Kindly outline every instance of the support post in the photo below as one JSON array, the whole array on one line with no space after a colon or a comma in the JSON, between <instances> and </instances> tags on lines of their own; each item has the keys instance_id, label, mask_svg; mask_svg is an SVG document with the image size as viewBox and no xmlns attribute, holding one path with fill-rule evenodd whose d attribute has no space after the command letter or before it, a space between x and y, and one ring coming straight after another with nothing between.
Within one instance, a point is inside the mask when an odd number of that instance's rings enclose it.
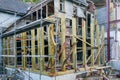
<instances>
[{"instance_id":1,"label":"support post","mask_svg":"<svg viewBox=\"0 0 120 80\"><path fill-rule=\"evenodd\" d=\"M42 42L38 43L40 45L40 52L42 52L42 55L40 54L41 56L44 55L45 53L44 53L44 27L40 27L40 31L42 34L39 34L39 35L42 35L42 38L40 38L40 40ZM39 63L42 64L41 66L43 67L41 68L42 70L41 71L43 71L44 70L45 60L44 57L41 58L43 60L41 61L42 63ZM42 46L40 44L42 43ZM40 36L39 36L40 37Z\"/></svg>"},{"instance_id":2,"label":"support post","mask_svg":"<svg viewBox=\"0 0 120 80\"><path fill-rule=\"evenodd\" d=\"M105 62L105 46L103 46L102 51L102 63L104 66ZM105 35L104 37L105 33L104 30L104 26L102 26L102 44L104 44L104 43Z\"/></svg>"},{"instance_id":3,"label":"support post","mask_svg":"<svg viewBox=\"0 0 120 80\"><path fill-rule=\"evenodd\" d=\"M100 49L100 32L99 25L97 25L96 28L96 41L98 49L97 51L101 50ZM97 64L100 65L100 53L98 53Z\"/></svg>"},{"instance_id":4,"label":"support post","mask_svg":"<svg viewBox=\"0 0 120 80\"><path fill-rule=\"evenodd\" d=\"M61 45L64 45L65 41L65 36L66 38L65 34L66 36L66 25L65 14L62 14L61 17ZM64 64L64 62L66 58L65 48L62 52L61 59L62 64ZM66 65L64 65L62 69L62 71L66 71Z\"/></svg>"},{"instance_id":5,"label":"support post","mask_svg":"<svg viewBox=\"0 0 120 80\"><path fill-rule=\"evenodd\" d=\"M82 41L83 47L83 65L86 69L87 66L86 61L86 43L83 42L86 42L86 24L84 19L82 19L82 33L83 43Z\"/></svg>"},{"instance_id":6,"label":"support post","mask_svg":"<svg viewBox=\"0 0 120 80\"><path fill-rule=\"evenodd\" d=\"M107 12L107 49L108 55L107 53L108 57L108 61L107 59L108 63L110 60L110 0L106 0Z\"/></svg>"},{"instance_id":7,"label":"support post","mask_svg":"<svg viewBox=\"0 0 120 80\"><path fill-rule=\"evenodd\" d=\"M76 42L76 38L74 36L76 36L76 31L77 27L76 29L77 24L76 26L77 22L76 24L76 18L74 16L72 19L72 34L74 35L72 38L72 45L76 44L77 40ZM76 45L75 46L73 50L73 56L72 54L73 62L73 67L76 71L77 67L77 49Z\"/></svg>"},{"instance_id":8,"label":"support post","mask_svg":"<svg viewBox=\"0 0 120 80\"><path fill-rule=\"evenodd\" d=\"M6 42L5 38L2 39L3 45L2 44L3 49L2 47L3 50L2 51L3 53L1 54L6 55ZM6 59L5 56L4 58L3 56L3 66L6 65L6 61L5 63Z\"/></svg>"},{"instance_id":9,"label":"support post","mask_svg":"<svg viewBox=\"0 0 120 80\"><path fill-rule=\"evenodd\" d=\"M7 55L10 55L10 37L7 37ZM10 63L10 57L8 57L7 60L8 66Z\"/></svg>"},{"instance_id":10,"label":"support post","mask_svg":"<svg viewBox=\"0 0 120 80\"><path fill-rule=\"evenodd\" d=\"M50 62L51 69L51 73L54 73L55 71L54 64L55 66L54 62L55 63L54 57L55 51L55 47L53 39L54 41L54 24L50 24L48 34L48 40L49 44L48 42L49 50L49 55L54 56L51 58L49 58Z\"/></svg>"},{"instance_id":11,"label":"support post","mask_svg":"<svg viewBox=\"0 0 120 80\"><path fill-rule=\"evenodd\" d=\"M91 25L90 30L91 28L90 33L91 31L91 43L92 46L91 47L91 66L94 66L94 47L93 49L94 46L94 26L94 22L92 20Z\"/></svg>"},{"instance_id":12,"label":"support post","mask_svg":"<svg viewBox=\"0 0 120 80\"><path fill-rule=\"evenodd\" d=\"M40 47L41 49L40 44L40 28L37 28L37 35L38 47L38 54L40 57ZM39 68L40 70L40 66L41 62L40 64L40 58L38 58L38 62Z\"/></svg>"},{"instance_id":13,"label":"support post","mask_svg":"<svg viewBox=\"0 0 120 80\"><path fill-rule=\"evenodd\" d=\"M26 49L27 43L26 42L26 38L27 36L25 31L23 34L22 32L22 48L23 46L22 51L22 55L26 55L27 53ZM22 59L22 63L23 69L26 69L27 64L27 60L26 57L23 56Z\"/></svg>"},{"instance_id":14,"label":"support post","mask_svg":"<svg viewBox=\"0 0 120 80\"><path fill-rule=\"evenodd\" d=\"M36 55L35 52L35 30L33 30L35 29L31 30L31 49L32 55ZM36 68L36 62L35 57L32 57L32 70L35 70Z\"/></svg>"}]
</instances>

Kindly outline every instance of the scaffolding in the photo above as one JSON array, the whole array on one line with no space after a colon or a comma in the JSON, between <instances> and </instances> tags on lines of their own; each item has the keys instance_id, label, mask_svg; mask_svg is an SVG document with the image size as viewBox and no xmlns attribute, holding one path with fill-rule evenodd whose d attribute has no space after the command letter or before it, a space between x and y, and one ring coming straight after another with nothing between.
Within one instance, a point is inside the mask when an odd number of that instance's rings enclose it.
<instances>
[{"instance_id":1,"label":"scaffolding","mask_svg":"<svg viewBox=\"0 0 120 80\"><path fill-rule=\"evenodd\" d=\"M105 74L104 69L111 69L111 67L109 66L103 66L106 62L105 58L105 54L104 45L105 47L104 40L104 26L100 27L97 23L97 21L94 17L94 19L91 18L95 15L90 15L93 13L87 13L87 10L86 13L86 17L84 18L80 18L75 15L70 19L66 18L66 13L63 12L62 11L58 17L53 9L57 7L55 7L54 0L44 0L39 4L31 9L31 10L25 17L14 24L14 30L8 31L7 32L2 34L2 44L3 50L2 48L3 56L2 54L3 60L3 64L8 68L27 70L30 72L36 72L40 74L40 80L41 80L41 75L56 76L71 73L77 72L81 72L81 74L85 72L94 72L94 70L97 70L99 75L101 75ZM16 26L19 26L20 22L25 22L25 20L28 21L25 25L18 27ZM30 75L29 78L31 80Z\"/></svg>"}]
</instances>

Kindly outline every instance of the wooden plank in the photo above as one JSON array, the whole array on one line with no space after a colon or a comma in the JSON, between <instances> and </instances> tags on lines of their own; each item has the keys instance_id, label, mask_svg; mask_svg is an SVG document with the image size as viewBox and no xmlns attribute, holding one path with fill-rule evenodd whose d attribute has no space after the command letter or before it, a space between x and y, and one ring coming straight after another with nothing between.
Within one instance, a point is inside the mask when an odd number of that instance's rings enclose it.
<instances>
[{"instance_id":1,"label":"wooden plank","mask_svg":"<svg viewBox=\"0 0 120 80\"><path fill-rule=\"evenodd\" d=\"M22 34L22 42L21 40L22 44L21 47L22 45L22 55L26 55L27 53L26 49L27 43L26 41L27 37L26 32L20 34ZM22 63L23 69L26 69L27 65L27 59L24 57L22 57Z\"/></svg>"},{"instance_id":2,"label":"wooden plank","mask_svg":"<svg viewBox=\"0 0 120 80\"><path fill-rule=\"evenodd\" d=\"M42 41L42 47L39 49L43 49L40 51L42 51L42 55L43 55L45 54L44 49L45 49L44 46L45 46L44 43L44 27L41 27L40 30L42 32L41 36L42 34L42 38L40 38L41 40L39 41ZM42 70L44 70L45 66L44 67L45 62L45 58L43 56L42 58Z\"/></svg>"},{"instance_id":3,"label":"wooden plank","mask_svg":"<svg viewBox=\"0 0 120 80\"><path fill-rule=\"evenodd\" d=\"M2 44L3 48L3 52L2 50L4 56L5 55L6 55L7 50L6 49L6 38L4 38L2 39L3 45ZM6 65L6 59L7 58L3 57L3 65Z\"/></svg>"},{"instance_id":4,"label":"wooden plank","mask_svg":"<svg viewBox=\"0 0 120 80\"><path fill-rule=\"evenodd\" d=\"M49 65L51 69L51 73L55 73L55 67L54 69L55 63L54 65L55 61L54 59L55 49L54 36L54 24L49 24L51 25L47 28L49 28L48 33L48 43L49 55L54 56L51 58L49 58L50 64L51 65Z\"/></svg>"},{"instance_id":5,"label":"wooden plank","mask_svg":"<svg viewBox=\"0 0 120 80\"><path fill-rule=\"evenodd\" d=\"M44 27L40 27L42 28L37 28L37 34L38 48L38 55L41 56L45 54L44 51L44 45L45 47L44 42ZM45 66L45 58L43 56L41 60L42 60L41 62L39 57L38 60L39 69L41 65L42 66L41 69L41 71L43 71L45 67L44 64ZM41 35L41 33L42 33L42 34ZM41 39L41 37L42 37L42 38Z\"/></svg>"},{"instance_id":6,"label":"wooden plank","mask_svg":"<svg viewBox=\"0 0 120 80\"><path fill-rule=\"evenodd\" d=\"M66 29L66 23L65 14L62 14L61 17L61 45L64 45L65 41ZM62 52L61 59L61 63L64 64L64 62L66 58L65 48ZM66 71L66 65L64 65L62 69L62 71Z\"/></svg>"},{"instance_id":7,"label":"wooden plank","mask_svg":"<svg viewBox=\"0 0 120 80\"><path fill-rule=\"evenodd\" d=\"M96 43L98 48L98 52L100 49L100 32L99 25L97 25L96 28ZM99 52L97 59L97 64L100 65L100 54Z\"/></svg>"},{"instance_id":8,"label":"wooden plank","mask_svg":"<svg viewBox=\"0 0 120 80\"><path fill-rule=\"evenodd\" d=\"M37 53L38 51L38 56L39 56L38 60L39 70L40 68L40 48L41 50L40 45L40 28L37 28L37 39L38 45L37 43L38 47L37 45L38 48Z\"/></svg>"},{"instance_id":9,"label":"wooden plank","mask_svg":"<svg viewBox=\"0 0 120 80\"><path fill-rule=\"evenodd\" d=\"M15 38L13 39L14 45L14 55L15 57L13 59L14 64L13 62L14 65L14 68L17 68L17 50L16 39L16 35L15 33L13 37Z\"/></svg>"},{"instance_id":10,"label":"wooden plank","mask_svg":"<svg viewBox=\"0 0 120 80\"><path fill-rule=\"evenodd\" d=\"M76 18L73 17L72 20L72 35L75 35L73 36L72 36L72 45L74 45L72 58L73 58L73 67L76 71L77 67L77 46L73 44L77 44L75 43L77 42L75 37L74 36L76 36L76 25L77 27L76 22Z\"/></svg>"},{"instance_id":11,"label":"wooden plank","mask_svg":"<svg viewBox=\"0 0 120 80\"><path fill-rule=\"evenodd\" d=\"M90 30L91 36L91 44L94 45L94 22L92 20L91 25L90 29L92 30ZM94 46L91 46L92 49L91 50L91 66L94 66L94 48L92 48Z\"/></svg>"},{"instance_id":12,"label":"wooden plank","mask_svg":"<svg viewBox=\"0 0 120 80\"><path fill-rule=\"evenodd\" d=\"M35 52L35 29L34 29L32 30L31 31L31 49L32 55L36 55ZM36 69L36 61L35 57L32 57L32 68L33 70Z\"/></svg>"},{"instance_id":13,"label":"wooden plank","mask_svg":"<svg viewBox=\"0 0 120 80\"><path fill-rule=\"evenodd\" d=\"M7 37L7 55L10 55L10 37ZM7 60L9 66L10 64L10 58L8 56Z\"/></svg>"},{"instance_id":14,"label":"wooden plank","mask_svg":"<svg viewBox=\"0 0 120 80\"><path fill-rule=\"evenodd\" d=\"M105 46L103 46L102 51L102 64L105 64ZM102 43L105 44L104 40L105 42L105 35L104 26L102 26Z\"/></svg>"},{"instance_id":15,"label":"wooden plank","mask_svg":"<svg viewBox=\"0 0 120 80\"><path fill-rule=\"evenodd\" d=\"M48 33L48 55L51 55L51 46L50 41L51 43L50 34L50 26L52 26L52 25L51 23L47 29ZM51 60L50 62L51 58L49 56L48 61L48 66L50 69L50 64Z\"/></svg>"},{"instance_id":16,"label":"wooden plank","mask_svg":"<svg viewBox=\"0 0 120 80\"><path fill-rule=\"evenodd\" d=\"M84 19L82 19L82 33L83 43L82 41L83 47L83 65L86 69L87 64L86 63L86 43L83 42L86 42L86 24Z\"/></svg>"}]
</instances>

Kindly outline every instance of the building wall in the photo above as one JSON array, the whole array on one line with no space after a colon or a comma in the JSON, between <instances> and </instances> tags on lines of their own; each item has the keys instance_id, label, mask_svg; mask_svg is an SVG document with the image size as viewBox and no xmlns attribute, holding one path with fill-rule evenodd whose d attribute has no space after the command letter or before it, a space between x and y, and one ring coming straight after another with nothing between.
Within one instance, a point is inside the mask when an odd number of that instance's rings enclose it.
<instances>
[{"instance_id":1,"label":"building wall","mask_svg":"<svg viewBox=\"0 0 120 80\"><path fill-rule=\"evenodd\" d=\"M67 1L65 0L65 17L71 19L72 19L73 15L73 6L76 6L77 8L77 16L80 17L85 18L84 10L81 8L81 6L75 4L70 2L71 1ZM54 0L55 10L55 15L59 17L61 17L62 13L61 11L60 13L60 6L59 8L60 2L59 0ZM64 12L63 11L63 13L64 13Z\"/></svg>"}]
</instances>

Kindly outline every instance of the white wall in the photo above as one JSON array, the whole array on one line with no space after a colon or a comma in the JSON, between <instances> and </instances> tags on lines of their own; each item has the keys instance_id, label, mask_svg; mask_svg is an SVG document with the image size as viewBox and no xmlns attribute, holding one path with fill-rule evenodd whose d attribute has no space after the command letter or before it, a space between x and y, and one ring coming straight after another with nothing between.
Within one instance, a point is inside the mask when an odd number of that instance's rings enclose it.
<instances>
[{"instance_id":1,"label":"white wall","mask_svg":"<svg viewBox=\"0 0 120 80\"><path fill-rule=\"evenodd\" d=\"M73 3L69 1L65 1L65 17L71 19L72 19L73 15L73 6L76 4L73 4ZM54 0L55 10L55 15L59 17L63 16L62 15L60 11L59 12L60 8L60 4L59 0ZM84 12L81 8L80 6L76 5L77 9L77 16L81 17L85 17Z\"/></svg>"}]
</instances>

